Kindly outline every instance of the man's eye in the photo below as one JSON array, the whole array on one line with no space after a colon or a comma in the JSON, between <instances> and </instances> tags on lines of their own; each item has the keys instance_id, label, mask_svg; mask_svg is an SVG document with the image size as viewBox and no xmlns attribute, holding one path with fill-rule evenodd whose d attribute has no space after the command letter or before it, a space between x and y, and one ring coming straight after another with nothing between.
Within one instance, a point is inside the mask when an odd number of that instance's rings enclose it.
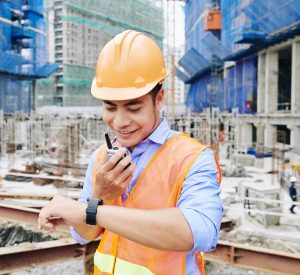
<instances>
[{"instance_id":1,"label":"man's eye","mask_svg":"<svg viewBox=\"0 0 300 275\"><path fill-rule=\"evenodd\" d=\"M107 111L111 111L111 112L115 110L115 108L106 108Z\"/></svg>"},{"instance_id":2,"label":"man's eye","mask_svg":"<svg viewBox=\"0 0 300 275\"><path fill-rule=\"evenodd\" d=\"M138 108L136 109L129 109L130 112L137 112L142 108Z\"/></svg>"}]
</instances>

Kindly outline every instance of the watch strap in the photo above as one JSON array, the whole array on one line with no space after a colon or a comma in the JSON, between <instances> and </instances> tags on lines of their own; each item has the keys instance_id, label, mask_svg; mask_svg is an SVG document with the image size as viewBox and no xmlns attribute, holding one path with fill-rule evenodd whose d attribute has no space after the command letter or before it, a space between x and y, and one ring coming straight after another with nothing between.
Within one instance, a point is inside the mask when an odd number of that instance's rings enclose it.
<instances>
[{"instance_id":1,"label":"watch strap","mask_svg":"<svg viewBox=\"0 0 300 275\"><path fill-rule=\"evenodd\" d=\"M91 225L96 225L96 220L97 208L98 206L103 204L103 200L102 199L94 198L89 198L88 200L88 204L86 210L86 224Z\"/></svg>"}]
</instances>

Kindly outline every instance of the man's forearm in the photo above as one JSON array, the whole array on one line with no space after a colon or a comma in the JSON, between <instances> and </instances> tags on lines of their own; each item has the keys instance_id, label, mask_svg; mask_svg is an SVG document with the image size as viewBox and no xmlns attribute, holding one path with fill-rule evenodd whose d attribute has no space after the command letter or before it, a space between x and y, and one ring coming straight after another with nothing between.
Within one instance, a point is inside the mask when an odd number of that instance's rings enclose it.
<instances>
[{"instance_id":1,"label":"man's forearm","mask_svg":"<svg viewBox=\"0 0 300 275\"><path fill-rule=\"evenodd\" d=\"M98 206L97 221L98 225L128 239L143 245L157 249L176 251L188 251L192 249L194 243L192 233L188 224L182 212L177 208L172 208L157 210L145 210L131 209L113 206L105 206Z\"/></svg>"},{"instance_id":2,"label":"man's forearm","mask_svg":"<svg viewBox=\"0 0 300 275\"><path fill-rule=\"evenodd\" d=\"M83 238L87 240L94 240L98 238L102 233L103 232L103 228L99 226L90 226L85 224L82 224L78 225L73 225L74 228L79 235Z\"/></svg>"},{"instance_id":3,"label":"man's forearm","mask_svg":"<svg viewBox=\"0 0 300 275\"><path fill-rule=\"evenodd\" d=\"M96 239L102 232L103 228L111 231L123 237L143 245L154 248L163 250L180 251L188 251L192 249L194 245L194 239L190 228L185 218L180 209L176 208L171 208L156 210L143 210L114 206L102 205L98 206L96 216L97 226L92 226L86 225L86 204L79 203L71 199L62 196L56 195L40 212L38 221L39 227L49 230L55 229L55 217L62 220L66 223L73 226L79 235L88 240Z\"/></svg>"}]
</instances>

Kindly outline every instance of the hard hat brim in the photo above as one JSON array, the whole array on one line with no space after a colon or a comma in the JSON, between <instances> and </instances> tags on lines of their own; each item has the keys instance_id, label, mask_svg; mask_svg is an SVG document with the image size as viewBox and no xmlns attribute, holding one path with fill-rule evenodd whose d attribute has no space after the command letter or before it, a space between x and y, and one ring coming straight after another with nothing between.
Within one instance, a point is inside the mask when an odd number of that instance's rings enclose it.
<instances>
[{"instance_id":1,"label":"hard hat brim","mask_svg":"<svg viewBox=\"0 0 300 275\"><path fill-rule=\"evenodd\" d=\"M140 88L133 87L125 88L99 87L97 85L96 80L94 77L91 87L91 94L96 98L102 100L110 100L114 101L123 100L129 100L133 99L138 98L145 95L151 91L160 81L156 81L151 83L149 83L144 86Z\"/></svg>"}]
</instances>

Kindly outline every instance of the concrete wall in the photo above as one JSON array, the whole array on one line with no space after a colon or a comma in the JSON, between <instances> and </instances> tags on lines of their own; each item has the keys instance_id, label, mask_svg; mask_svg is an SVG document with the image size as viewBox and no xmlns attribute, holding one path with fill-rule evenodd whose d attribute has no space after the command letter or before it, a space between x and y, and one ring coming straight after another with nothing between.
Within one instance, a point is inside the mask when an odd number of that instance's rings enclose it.
<instances>
[{"instance_id":1,"label":"concrete wall","mask_svg":"<svg viewBox=\"0 0 300 275\"><path fill-rule=\"evenodd\" d=\"M300 41L295 40L292 44L292 78L291 99L291 109L293 113L300 113Z\"/></svg>"}]
</instances>

